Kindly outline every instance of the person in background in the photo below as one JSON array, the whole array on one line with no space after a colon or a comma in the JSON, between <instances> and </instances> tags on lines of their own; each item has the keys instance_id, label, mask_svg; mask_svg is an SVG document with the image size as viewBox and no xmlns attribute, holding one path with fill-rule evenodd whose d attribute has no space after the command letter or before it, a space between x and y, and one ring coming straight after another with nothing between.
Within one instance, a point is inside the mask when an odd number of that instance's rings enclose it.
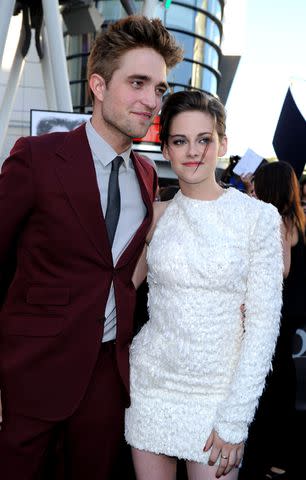
<instances>
[{"instance_id":1,"label":"person in background","mask_svg":"<svg viewBox=\"0 0 306 480\"><path fill-rule=\"evenodd\" d=\"M303 178L300 182L300 194L302 207L304 212L305 218L306 220L306 178Z\"/></svg>"},{"instance_id":2,"label":"person in background","mask_svg":"<svg viewBox=\"0 0 306 480\"><path fill-rule=\"evenodd\" d=\"M221 180L221 184L228 185L232 186L245 193L251 196L254 196L254 173L246 173L242 175L238 175L233 171L235 167L241 158L238 154L234 156L230 156L228 165L226 169L222 173L220 180ZM268 163L266 159L263 159L258 168L262 165Z\"/></svg>"},{"instance_id":3,"label":"person in background","mask_svg":"<svg viewBox=\"0 0 306 480\"><path fill-rule=\"evenodd\" d=\"M93 105L92 119L75 130L19 139L3 166L0 178L0 267L4 264L12 243L16 240L16 269L3 301L0 317L0 384L3 408L3 419L0 434L0 464L1 479L30 480L42 478L42 469L51 444L55 443L59 430L63 436L65 479L109 480L123 434L125 407L129 405L129 347L133 333L133 318L136 294L131 278L151 223L158 176L151 164L131 150L133 138L144 136L161 106L163 96L167 89L167 71L182 60L182 49L158 19L149 19L143 16L130 16L112 24L97 36L88 60L88 83Z\"/></svg>"},{"instance_id":4,"label":"person in background","mask_svg":"<svg viewBox=\"0 0 306 480\"><path fill-rule=\"evenodd\" d=\"M169 96L162 107L160 136L164 157L169 160L179 180L180 189L171 201L154 203L154 220L146 241L149 246L144 251L134 273L133 280L136 286L142 283L148 271L149 297L149 320L134 339L130 349L131 381L131 405L126 412L125 434L127 442L131 445L137 480L175 480L177 458L186 459L189 480L237 479L248 429L269 370L278 332L280 315L283 267L280 228L280 217L275 207L250 197L233 188L224 189L216 181L215 171L218 157L226 154L225 114L224 107L217 98L197 91L183 91ZM245 319L241 317L241 304L245 304Z\"/></svg>"},{"instance_id":5,"label":"person in background","mask_svg":"<svg viewBox=\"0 0 306 480\"><path fill-rule=\"evenodd\" d=\"M255 196L254 181L254 174L252 173L246 173L248 174L240 175L240 178L244 186L245 190L244 189L245 193L246 193L251 196Z\"/></svg>"},{"instance_id":6,"label":"person in background","mask_svg":"<svg viewBox=\"0 0 306 480\"><path fill-rule=\"evenodd\" d=\"M233 155L229 157L229 161L228 165L224 170L222 173L220 180L221 184L224 184L224 186L232 186L243 192L247 191L246 190L244 182L241 180L240 176L234 173L233 170L241 158L241 156L237 155Z\"/></svg>"},{"instance_id":7,"label":"person in background","mask_svg":"<svg viewBox=\"0 0 306 480\"><path fill-rule=\"evenodd\" d=\"M276 207L282 218L284 262L287 266L284 281L282 315L280 331L272 364L272 369L267 379L266 387L260 401L250 432L249 440L246 447L242 479L251 480L269 480L273 479L286 480L295 480L295 466L300 460L296 458L295 408L296 377L294 361L292 357L292 345L295 331L304 321L306 313L305 292L306 283L305 230L305 221L300 201L298 180L292 167L289 163L277 161L260 167L255 174L254 181L256 197Z\"/></svg>"}]
</instances>

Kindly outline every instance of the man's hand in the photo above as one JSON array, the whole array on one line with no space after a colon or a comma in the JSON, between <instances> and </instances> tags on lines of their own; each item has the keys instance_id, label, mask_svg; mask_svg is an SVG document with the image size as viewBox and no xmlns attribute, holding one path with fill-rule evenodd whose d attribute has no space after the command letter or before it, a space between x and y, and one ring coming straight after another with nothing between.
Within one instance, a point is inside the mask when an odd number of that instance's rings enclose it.
<instances>
[{"instance_id":1,"label":"man's hand","mask_svg":"<svg viewBox=\"0 0 306 480\"><path fill-rule=\"evenodd\" d=\"M208 463L211 466L216 464L218 458L220 458L219 463L216 474L216 478L220 478L221 476L229 473L233 468L238 467L241 462L243 456L244 448L244 444L243 442L236 444L228 443L221 439L215 430L213 430L210 435L204 447L205 452L211 449L211 451Z\"/></svg>"}]
</instances>

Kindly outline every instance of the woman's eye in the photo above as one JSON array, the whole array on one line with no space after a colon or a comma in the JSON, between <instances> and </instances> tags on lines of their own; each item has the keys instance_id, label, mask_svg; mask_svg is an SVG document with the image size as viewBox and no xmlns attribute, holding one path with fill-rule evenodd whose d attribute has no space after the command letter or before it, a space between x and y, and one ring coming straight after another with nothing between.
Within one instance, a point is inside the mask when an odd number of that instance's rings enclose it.
<instances>
[{"instance_id":1,"label":"woman's eye","mask_svg":"<svg viewBox=\"0 0 306 480\"><path fill-rule=\"evenodd\" d=\"M212 139L209 137L204 137L200 139L200 143L204 144L208 144L211 143Z\"/></svg>"},{"instance_id":2,"label":"woman's eye","mask_svg":"<svg viewBox=\"0 0 306 480\"><path fill-rule=\"evenodd\" d=\"M174 140L173 143L175 145L181 145L185 143L185 141L181 139L176 139L178 140Z\"/></svg>"}]
</instances>

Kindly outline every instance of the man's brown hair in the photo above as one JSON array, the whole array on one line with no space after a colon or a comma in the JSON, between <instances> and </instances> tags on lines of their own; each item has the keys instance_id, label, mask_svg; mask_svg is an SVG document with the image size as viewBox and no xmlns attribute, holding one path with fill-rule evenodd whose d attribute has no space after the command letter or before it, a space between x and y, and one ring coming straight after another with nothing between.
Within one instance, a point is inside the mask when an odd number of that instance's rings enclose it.
<instances>
[{"instance_id":1,"label":"man's brown hair","mask_svg":"<svg viewBox=\"0 0 306 480\"><path fill-rule=\"evenodd\" d=\"M115 70L119 68L122 55L132 49L145 47L153 49L161 55L164 59L168 70L172 68L183 59L183 49L177 44L175 39L166 29L159 19L148 19L147 17L138 15L131 15L108 26L107 30L102 31L97 37L94 43L89 56L87 67L87 81L95 73L101 75L107 84L109 83ZM94 97L90 89L89 90L92 100Z\"/></svg>"}]
</instances>

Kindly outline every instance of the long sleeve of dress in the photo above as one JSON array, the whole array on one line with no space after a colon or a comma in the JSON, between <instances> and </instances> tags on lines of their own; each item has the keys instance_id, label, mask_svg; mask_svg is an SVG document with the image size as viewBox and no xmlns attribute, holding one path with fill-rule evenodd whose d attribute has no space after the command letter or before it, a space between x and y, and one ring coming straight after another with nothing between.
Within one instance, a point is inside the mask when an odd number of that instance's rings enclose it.
<instances>
[{"instance_id":1,"label":"long sleeve of dress","mask_svg":"<svg viewBox=\"0 0 306 480\"><path fill-rule=\"evenodd\" d=\"M262 203L257 221L250 238L250 259L245 302L246 313L244 328L244 334L239 359L226 398L219 406L214 427L221 438L229 442L236 443L246 439L249 425L253 418L258 401L264 387L266 376L270 369L279 329L280 316L282 300L282 285L283 271L282 250L280 230L280 217L277 211L272 205Z\"/></svg>"}]
</instances>

